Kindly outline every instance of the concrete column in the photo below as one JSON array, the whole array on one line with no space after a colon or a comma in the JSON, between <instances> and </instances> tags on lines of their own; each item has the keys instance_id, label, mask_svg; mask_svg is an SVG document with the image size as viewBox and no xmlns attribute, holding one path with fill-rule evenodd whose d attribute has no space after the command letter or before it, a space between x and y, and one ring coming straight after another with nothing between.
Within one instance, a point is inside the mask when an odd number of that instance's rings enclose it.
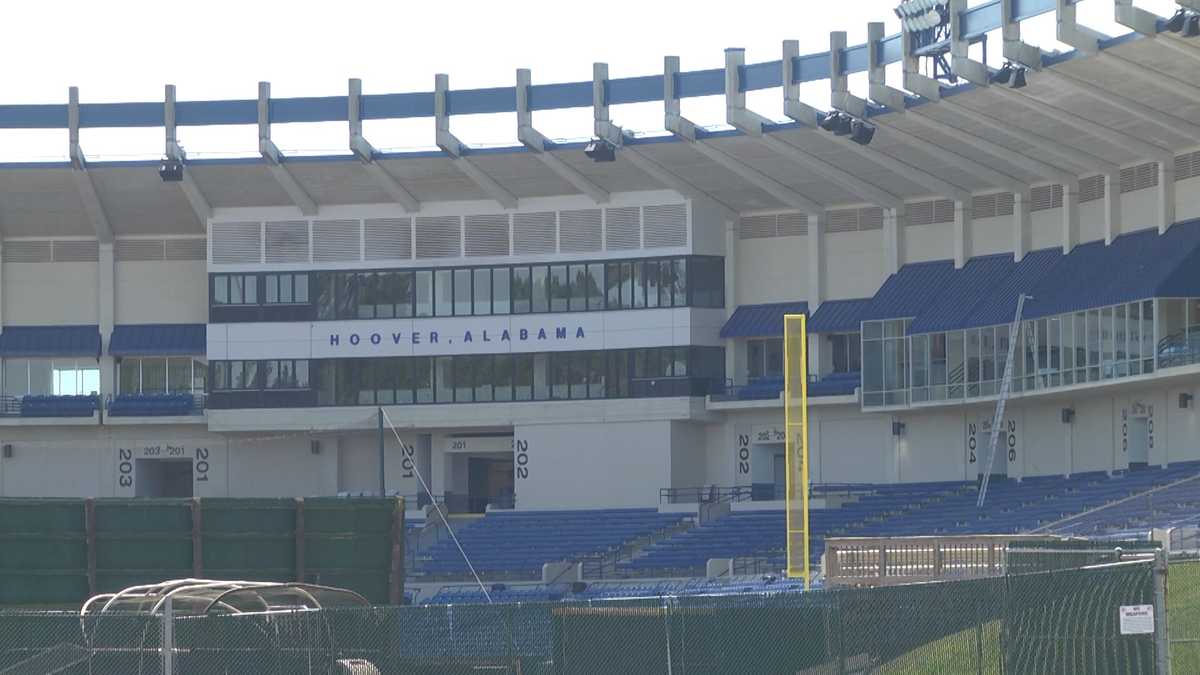
<instances>
[{"instance_id":1,"label":"concrete column","mask_svg":"<svg viewBox=\"0 0 1200 675\"><path fill-rule=\"evenodd\" d=\"M907 224L907 216L906 209L884 209L884 261L885 271L889 274L896 273L904 263L904 250L905 228Z\"/></svg>"},{"instance_id":2,"label":"concrete column","mask_svg":"<svg viewBox=\"0 0 1200 675\"><path fill-rule=\"evenodd\" d=\"M966 261L973 255L972 228L972 203L963 201L954 201L954 249L955 267L960 268L964 266Z\"/></svg>"},{"instance_id":3,"label":"concrete column","mask_svg":"<svg viewBox=\"0 0 1200 675\"><path fill-rule=\"evenodd\" d=\"M1061 216L1062 249L1064 254L1068 254L1079 242L1079 198L1077 181L1062 185L1063 192Z\"/></svg>"},{"instance_id":4,"label":"concrete column","mask_svg":"<svg viewBox=\"0 0 1200 675\"><path fill-rule=\"evenodd\" d=\"M97 290L98 319L102 348L100 362L100 376L101 396L115 393L115 367L113 358L108 355L109 342L115 321L115 264L114 246L112 242L99 242Z\"/></svg>"},{"instance_id":5,"label":"concrete column","mask_svg":"<svg viewBox=\"0 0 1200 675\"><path fill-rule=\"evenodd\" d=\"M1174 222L1176 218L1175 199L1175 177L1173 161L1162 160L1158 164L1158 183L1156 196L1158 204L1159 217L1158 228L1160 234L1165 232Z\"/></svg>"},{"instance_id":6,"label":"concrete column","mask_svg":"<svg viewBox=\"0 0 1200 675\"><path fill-rule=\"evenodd\" d=\"M1013 219L1012 223L1013 239L1013 254L1015 262L1020 262L1031 249L1032 232L1029 190L1014 192Z\"/></svg>"},{"instance_id":7,"label":"concrete column","mask_svg":"<svg viewBox=\"0 0 1200 675\"><path fill-rule=\"evenodd\" d=\"M1104 176L1105 199L1104 208L1104 244L1109 246L1120 233L1121 213L1120 173L1111 173Z\"/></svg>"},{"instance_id":8,"label":"concrete column","mask_svg":"<svg viewBox=\"0 0 1200 675\"><path fill-rule=\"evenodd\" d=\"M727 222L725 232L725 254L724 273L725 295L725 317L727 321L737 307L737 256L739 240L739 232L736 222ZM726 378L733 379L736 383L738 374L737 363L737 352L736 343L732 340L725 340L725 366Z\"/></svg>"},{"instance_id":9,"label":"concrete column","mask_svg":"<svg viewBox=\"0 0 1200 675\"><path fill-rule=\"evenodd\" d=\"M826 276L825 263L825 241L826 213L809 214L807 218L807 279L808 287L807 300L810 314L816 310L825 298L825 287L824 280Z\"/></svg>"}]
</instances>

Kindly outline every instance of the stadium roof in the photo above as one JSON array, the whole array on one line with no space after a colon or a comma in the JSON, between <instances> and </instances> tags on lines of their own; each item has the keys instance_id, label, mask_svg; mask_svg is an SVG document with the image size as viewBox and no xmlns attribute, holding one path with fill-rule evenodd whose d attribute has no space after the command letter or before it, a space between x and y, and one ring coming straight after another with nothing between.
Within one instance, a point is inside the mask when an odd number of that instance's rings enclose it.
<instances>
[{"instance_id":1,"label":"stadium roof","mask_svg":"<svg viewBox=\"0 0 1200 675\"><path fill-rule=\"evenodd\" d=\"M1129 7L1137 33L1109 39L1078 29L1069 37L1078 49L1066 54L1044 54L1031 47L1038 58L1023 90L988 84L988 69L971 61L954 66L970 82L934 90L907 76L906 84L927 98L874 84L869 103L837 88L834 104L879 126L867 148L815 127L822 114L792 99L793 121L775 124L743 108L745 92L775 88L790 96L795 84L832 78L836 89L850 73L873 72L903 59L902 37L876 34L875 50L865 44L805 55L789 52L779 61L742 65L739 50L727 52L727 68L611 79L599 68L593 79L570 83L391 94L338 96L272 99L266 86L255 100L81 104L75 91L70 104L0 105L0 129L69 129L70 162L0 164L0 228L4 237L178 235L204 232L204 220L216 210L240 207L287 207L309 217L346 204L395 204L412 213L430 202L471 201L506 209L540 197L585 194L602 203L609 193L664 188L741 213L787 209L811 212L846 205L892 205L934 197L963 201L975 193L1016 190L1098 174L1112 175L1123 167L1172 157L1174 148L1194 146L1200 126L1200 85L1196 44L1162 31L1162 21ZM261 157L233 159L187 159L182 183L160 181L157 161L88 162L77 135L80 128L159 127L165 126L166 147L174 155L176 126L259 124ZM535 131L535 111L594 107L602 114L596 130L624 143L613 162L593 162L583 155L581 143L557 144ZM347 121L351 139L346 154L320 157L283 156L270 140L271 123ZM362 120L432 117L442 126L436 151L380 153L360 134ZM453 115L516 111L523 146L485 149L462 146L442 123ZM664 100L669 137L634 137L607 123L608 105ZM678 99L725 94L736 129L709 131L678 116ZM963 11L953 39L968 42L1000 27L1000 2L993 0ZM1054 1L1032 0L1018 4L1021 19L1056 10Z\"/></svg>"}]
</instances>

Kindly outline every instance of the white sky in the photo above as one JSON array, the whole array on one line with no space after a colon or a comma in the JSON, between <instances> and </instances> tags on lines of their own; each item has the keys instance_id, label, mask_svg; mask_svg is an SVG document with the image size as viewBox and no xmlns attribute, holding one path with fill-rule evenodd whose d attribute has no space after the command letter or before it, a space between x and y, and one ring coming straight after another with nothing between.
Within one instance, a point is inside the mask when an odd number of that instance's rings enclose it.
<instances>
[{"instance_id":1,"label":"white sky","mask_svg":"<svg viewBox=\"0 0 1200 675\"><path fill-rule=\"evenodd\" d=\"M80 86L82 102L160 101L165 83L176 83L178 100L256 98L258 80L271 81L273 98L345 94L348 77L362 78L365 93L430 91L435 72L449 73L451 89L503 86L514 82L516 67L530 67L534 83L590 80L593 61L607 61L613 78L661 72L663 55L679 55L683 70L721 67L725 47L745 47L748 63L778 59L783 39L799 39L802 54L827 50L830 30L846 30L850 45L864 42L867 21L885 21L887 35L900 29L892 9L899 0L796 0L750 4L553 0L427 2L419 1L207 0L197 3L138 0L52 1L6 6L3 40L7 58L0 104L65 102L69 85ZM84 130L80 142L92 160L159 157L163 146L162 129ZM254 127L180 127L179 138L192 157L257 154ZM345 153L346 124L274 125L273 138L285 152ZM59 160L66 156L66 131L0 131L0 160ZM365 135L379 149L426 148L433 144L433 119L366 122ZM454 116L451 129L468 145L515 144L515 115ZM536 112L535 125L550 138L582 138L591 134L591 110ZM613 107L614 121L636 132L662 129L661 103ZM1079 10L1082 22L1112 36L1128 31L1111 21L1113 0L1083 0ZM684 100L683 113L704 126L723 122L721 97ZM1064 48L1053 40L1053 13L1024 23L1024 38L1047 49ZM751 93L748 105L766 116L781 118L780 90ZM828 83L823 81L805 85L801 96L813 106L828 107ZM1168 17L1176 7L1171 0L1137 0L1139 6ZM998 63L999 35L990 44L989 63ZM865 74L852 79L852 89L863 92Z\"/></svg>"}]
</instances>

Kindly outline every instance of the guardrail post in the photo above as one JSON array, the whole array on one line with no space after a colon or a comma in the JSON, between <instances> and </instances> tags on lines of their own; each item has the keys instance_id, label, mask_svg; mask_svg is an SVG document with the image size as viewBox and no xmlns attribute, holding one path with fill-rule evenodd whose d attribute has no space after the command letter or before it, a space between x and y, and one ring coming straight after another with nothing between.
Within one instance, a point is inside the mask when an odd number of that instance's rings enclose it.
<instances>
[{"instance_id":1,"label":"guardrail post","mask_svg":"<svg viewBox=\"0 0 1200 675\"><path fill-rule=\"evenodd\" d=\"M96 527L95 502L94 498L88 498L84 501L86 566L86 574L89 597L95 596L97 592L97 573Z\"/></svg>"},{"instance_id":2,"label":"guardrail post","mask_svg":"<svg viewBox=\"0 0 1200 675\"><path fill-rule=\"evenodd\" d=\"M406 534L405 529L405 500L402 496L394 499L394 505L391 532L391 550L389 580L389 603L393 605L399 605L403 603L405 579L405 551L404 546Z\"/></svg>"},{"instance_id":3,"label":"guardrail post","mask_svg":"<svg viewBox=\"0 0 1200 675\"><path fill-rule=\"evenodd\" d=\"M172 599L169 595L164 599L161 629L162 675L174 675L174 655L173 610Z\"/></svg>"},{"instance_id":4,"label":"guardrail post","mask_svg":"<svg viewBox=\"0 0 1200 675\"><path fill-rule=\"evenodd\" d=\"M1156 552L1153 570L1154 606L1154 632L1156 667L1156 672L1160 675L1171 675L1171 665L1169 631L1166 600L1168 565L1166 552L1160 548Z\"/></svg>"},{"instance_id":5,"label":"guardrail post","mask_svg":"<svg viewBox=\"0 0 1200 675\"><path fill-rule=\"evenodd\" d=\"M306 576L305 549L304 498L295 498L295 531L294 536L295 556L295 571L296 581L303 583Z\"/></svg>"},{"instance_id":6,"label":"guardrail post","mask_svg":"<svg viewBox=\"0 0 1200 675\"><path fill-rule=\"evenodd\" d=\"M191 507L192 528L191 535L193 552L192 561L192 573L194 578L203 578L203 551L202 528L202 516L200 498L192 498Z\"/></svg>"}]
</instances>

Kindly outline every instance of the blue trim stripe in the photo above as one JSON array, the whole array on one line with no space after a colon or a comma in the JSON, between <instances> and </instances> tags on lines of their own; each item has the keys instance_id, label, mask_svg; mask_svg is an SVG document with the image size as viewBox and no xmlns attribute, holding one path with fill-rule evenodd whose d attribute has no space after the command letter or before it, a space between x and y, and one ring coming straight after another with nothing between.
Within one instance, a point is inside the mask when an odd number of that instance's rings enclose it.
<instances>
[{"instance_id":1,"label":"blue trim stripe","mask_svg":"<svg viewBox=\"0 0 1200 675\"><path fill-rule=\"evenodd\" d=\"M452 115L516 112L516 92L515 87L500 87L468 90L448 91L446 95L446 101L447 113Z\"/></svg>"},{"instance_id":2,"label":"blue trim stripe","mask_svg":"<svg viewBox=\"0 0 1200 675\"><path fill-rule=\"evenodd\" d=\"M676 93L679 98L697 97L724 94L724 68L719 68L702 71L682 72L676 75Z\"/></svg>"},{"instance_id":3,"label":"blue trim stripe","mask_svg":"<svg viewBox=\"0 0 1200 675\"><path fill-rule=\"evenodd\" d=\"M543 110L577 108L586 107L592 105L592 81L581 82L535 85L529 87L529 104L531 110Z\"/></svg>"},{"instance_id":4,"label":"blue trim stripe","mask_svg":"<svg viewBox=\"0 0 1200 675\"><path fill-rule=\"evenodd\" d=\"M115 325L109 343L109 354L115 356L196 356L205 354L207 341L205 324L142 324L138 325Z\"/></svg>"},{"instance_id":5,"label":"blue trim stripe","mask_svg":"<svg viewBox=\"0 0 1200 675\"><path fill-rule=\"evenodd\" d=\"M101 336L97 325L63 325L59 326L6 326L0 334L0 357L65 357L70 356L99 358L101 354Z\"/></svg>"},{"instance_id":6,"label":"blue trim stripe","mask_svg":"<svg viewBox=\"0 0 1200 675\"><path fill-rule=\"evenodd\" d=\"M742 68L739 77L742 92L774 88L782 86L782 60L747 65Z\"/></svg>"}]
</instances>

